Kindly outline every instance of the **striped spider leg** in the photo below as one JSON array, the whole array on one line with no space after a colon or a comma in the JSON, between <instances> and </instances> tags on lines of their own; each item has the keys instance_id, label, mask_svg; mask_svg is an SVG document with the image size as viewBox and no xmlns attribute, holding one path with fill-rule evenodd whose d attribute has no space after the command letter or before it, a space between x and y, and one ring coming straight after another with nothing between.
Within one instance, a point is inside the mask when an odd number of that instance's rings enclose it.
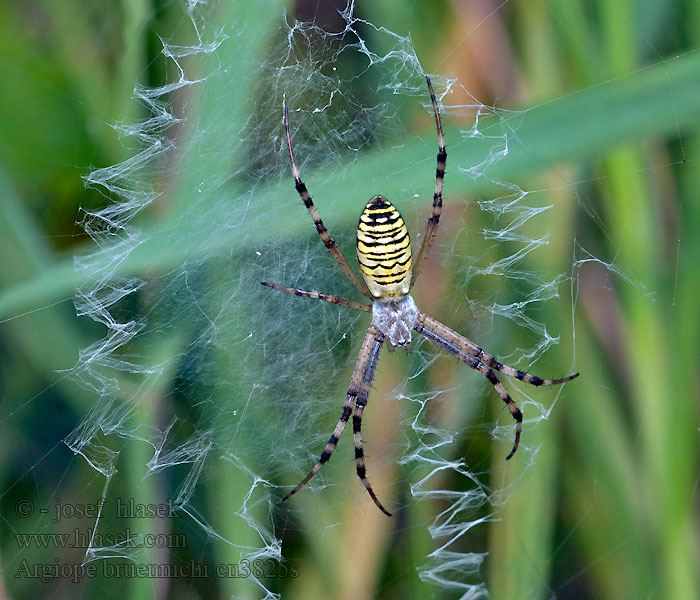
<instances>
[{"instance_id":1,"label":"striped spider leg","mask_svg":"<svg viewBox=\"0 0 700 600\"><path fill-rule=\"evenodd\" d=\"M290 133L288 107L284 103L284 117L285 131L293 176L295 181L295 187L304 205L307 209L315 224L318 234L328 250L342 270L359 291L367 298L371 298L369 292L365 283L359 279L348 263L342 252L328 232L319 214L305 185L301 179L294 157Z\"/></svg>"},{"instance_id":2,"label":"striped spider leg","mask_svg":"<svg viewBox=\"0 0 700 600\"><path fill-rule=\"evenodd\" d=\"M429 340L456 356L460 360L486 377L503 400L516 422L516 430L514 444L505 460L509 460L515 453L519 445L522 427L522 414L494 373L492 369L502 372L507 375L535 386L560 384L578 377L578 373L559 379L544 379L503 364L471 341L424 313L419 313L414 329Z\"/></svg>"},{"instance_id":3,"label":"striped spider leg","mask_svg":"<svg viewBox=\"0 0 700 600\"><path fill-rule=\"evenodd\" d=\"M426 79L435 116L438 138L438 147L435 188L434 192L432 213L427 222L425 231L421 246L413 269L411 280L411 287L414 285L427 259L438 229L442 208L442 191L444 179L447 155L441 122L436 99L430 79L427 75Z\"/></svg>"},{"instance_id":4,"label":"striped spider leg","mask_svg":"<svg viewBox=\"0 0 700 600\"><path fill-rule=\"evenodd\" d=\"M313 468L299 484L281 500L285 501L302 488L323 466L330 458L335 449L347 422L352 414L356 465L356 472L373 501L384 514L391 516L378 499L367 478L363 450L363 442L361 434L361 424L364 408L367 403L378 359L384 340L384 334L376 328L374 324L370 324L368 329L351 378L346 398L340 418L319 459ZM320 294L303 290L291 290L298 295L325 300L336 303L331 295ZM274 289L290 290L279 286Z\"/></svg>"},{"instance_id":5,"label":"striped spider leg","mask_svg":"<svg viewBox=\"0 0 700 600\"><path fill-rule=\"evenodd\" d=\"M282 286L267 282L261 282L262 285L299 296L323 300L339 305L345 306L360 311L369 312L373 311L371 305L363 303L340 296L332 294L328 294L320 292Z\"/></svg>"}]
</instances>

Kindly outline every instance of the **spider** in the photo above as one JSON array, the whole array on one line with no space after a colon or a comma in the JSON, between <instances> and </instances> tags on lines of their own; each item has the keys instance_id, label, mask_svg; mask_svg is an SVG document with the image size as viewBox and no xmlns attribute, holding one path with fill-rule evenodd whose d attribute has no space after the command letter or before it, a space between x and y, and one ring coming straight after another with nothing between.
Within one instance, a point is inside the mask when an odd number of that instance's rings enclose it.
<instances>
[{"instance_id":1,"label":"spider","mask_svg":"<svg viewBox=\"0 0 700 600\"><path fill-rule=\"evenodd\" d=\"M371 300L371 305L336 295L262 282L266 286L302 297L318 299L373 314L355 366L340 418L318 461L305 478L281 500L287 500L304 486L330 458L348 421L352 415L357 474L374 503L386 516L392 516L380 502L367 479L361 432L361 424L382 345L386 340L390 350L398 346L410 351L412 331L416 331L486 377L506 405L516 423L515 440L506 461L514 455L519 445L522 427L522 414L495 374L495 370L535 386L560 384L578 377L578 373L559 379L543 379L503 364L476 344L419 310L409 293L424 266L437 232L442 209L442 191L447 156L439 112L430 78L425 76L435 117L438 140L436 177L431 216L428 220L422 243L414 264L407 228L397 209L384 196L378 195L370 199L360 216L357 232L357 258L362 279L358 278L324 225L296 166L290 135L288 108L284 104L284 124L292 171L297 192L312 218L322 241L341 269L362 295Z\"/></svg>"}]
</instances>

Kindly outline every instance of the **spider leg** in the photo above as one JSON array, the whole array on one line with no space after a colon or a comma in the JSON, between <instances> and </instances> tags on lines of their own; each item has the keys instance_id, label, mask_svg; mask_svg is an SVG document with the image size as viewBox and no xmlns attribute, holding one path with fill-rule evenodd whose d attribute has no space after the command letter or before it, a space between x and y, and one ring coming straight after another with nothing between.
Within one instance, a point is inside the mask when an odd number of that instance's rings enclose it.
<instances>
[{"instance_id":1,"label":"spider leg","mask_svg":"<svg viewBox=\"0 0 700 600\"><path fill-rule=\"evenodd\" d=\"M364 460L363 443L361 432L361 427L362 415L367 402L365 398L363 402L359 397L356 403L355 411L353 415L353 426L356 464L357 474L372 499L379 509L386 515L390 517L393 516L383 506L378 499L369 482L366 476L366 469Z\"/></svg>"},{"instance_id":2,"label":"spider leg","mask_svg":"<svg viewBox=\"0 0 700 600\"><path fill-rule=\"evenodd\" d=\"M330 458L350 416L355 397L348 393L341 416L337 424L318 461L313 468L301 482L291 491L283 497L282 502L284 502L302 488L321 468Z\"/></svg>"},{"instance_id":3,"label":"spider leg","mask_svg":"<svg viewBox=\"0 0 700 600\"><path fill-rule=\"evenodd\" d=\"M507 375L535 386L550 385L560 384L571 380L579 376L578 372L566 377L557 379L544 379L515 368L511 367L500 362L491 355L485 352L481 348L465 338L465 341L474 347L474 356L490 367L499 371Z\"/></svg>"},{"instance_id":4,"label":"spider leg","mask_svg":"<svg viewBox=\"0 0 700 600\"><path fill-rule=\"evenodd\" d=\"M549 385L562 383L577 377L578 373L565 378L553 380L542 379L504 365L472 342L431 317L420 312L414 329L428 339L456 356L460 360L472 368L482 373L491 383L508 408L516 423L516 432L513 446L506 459L510 459L518 449L522 428L522 413L490 367L494 368L523 381L536 385Z\"/></svg>"},{"instance_id":5,"label":"spider leg","mask_svg":"<svg viewBox=\"0 0 700 600\"><path fill-rule=\"evenodd\" d=\"M579 376L579 372L566 377L557 379L544 379L515 368L511 367L500 362L493 356L487 353L480 347L428 315L420 314L419 320L423 325L454 344L462 350L490 367L507 375L535 386L560 384L571 380Z\"/></svg>"},{"instance_id":6,"label":"spider leg","mask_svg":"<svg viewBox=\"0 0 700 600\"><path fill-rule=\"evenodd\" d=\"M507 461L514 455L519 445L521 435L523 418L521 412L497 377L492 370L479 361L471 357L466 357L471 359L470 363L466 361L469 366L483 374L493 386L506 405L515 421L516 421L516 432L513 446L506 458Z\"/></svg>"},{"instance_id":7,"label":"spider leg","mask_svg":"<svg viewBox=\"0 0 700 600\"><path fill-rule=\"evenodd\" d=\"M367 312L371 312L372 308L371 305L361 303L341 296L314 291L306 290L298 288L290 288L267 282L261 282L262 285L278 290L293 294L297 296L318 299L357 310Z\"/></svg>"},{"instance_id":8,"label":"spider leg","mask_svg":"<svg viewBox=\"0 0 700 600\"><path fill-rule=\"evenodd\" d=\"M288 108L285 103L284 108L285 131L288 147L292 171L297 192L312 218L320 237L328 250L345 274L360 292L366 297L371 299L371 295L368 290L366 285L357 275L352 269L342 253L324 225L322 220L303 181L301 180L299 171L296 165L292 147L289 122Z\"/></svg>"},{"instance_id":9,"label":"spider leg","mask_svg":"<svg viewBox=\"0 0 700 600\"><path fill-rule=\"evenodd\" d=\"M302 488L321 468L330 458L337 445L339 439L352 412L352 407L355 402L366 404L382 344L384 340L384 336L372 323L367 332L356 363L341 416L317 463L303 480L281 500L286 500ZM376 503L376 497L370 492L373 497Z\"/></svg>"},{"instance_id":10,"label":"spider leg","mask_svg":"<svg viewBox=\"0 0 700 600\"><path fill-rule=\"evenodd\" d=\"M426 79L435 115L438 138L438 148L435 186L432 212L431 216L428 220L420 249L413 267L413 271L411 281L411 287L414 285L426 261L438 229L442 208L442 192L447 155L445 145L439 112L435 95L432 88L430 78L426 75Z\"/></svg>"}]
</instances>

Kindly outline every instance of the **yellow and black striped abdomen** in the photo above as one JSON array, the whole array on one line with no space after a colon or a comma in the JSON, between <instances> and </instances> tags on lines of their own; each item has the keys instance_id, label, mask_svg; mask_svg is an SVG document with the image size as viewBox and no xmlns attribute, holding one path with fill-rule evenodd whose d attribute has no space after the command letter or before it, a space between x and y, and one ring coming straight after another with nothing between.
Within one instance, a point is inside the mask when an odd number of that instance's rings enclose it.
<instances>
[{"instance_id":1,"label":"yellow and black striped abdomen","mask_svg":"<svg viewBox=\"0 0 700 600\"><path fill-rule=\"evenodd\" d=\"M375 196L369 201L360 217L357 233L357 255L361 274L372 296L378 299L385 299L404 296L409 292L411 276L412 258L408 231L404 222L396 208L382 196Z\"/></svg>"}]
</instances>

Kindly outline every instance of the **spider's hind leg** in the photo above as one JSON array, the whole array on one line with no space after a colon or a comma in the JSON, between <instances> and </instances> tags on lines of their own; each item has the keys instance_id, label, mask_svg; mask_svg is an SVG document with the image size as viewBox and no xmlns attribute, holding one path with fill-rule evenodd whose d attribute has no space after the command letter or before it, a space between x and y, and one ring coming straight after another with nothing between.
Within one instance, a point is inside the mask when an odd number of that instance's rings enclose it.
<instances>
[{"instance_id":1,"label":"spider's hind leg","mask_svg":"<svg viewBox=\"0 0 700 600\"><path fill-rule=\"evenodd\" d=\"M471 367L483 374L493 386L495 390L504 402L509 410L516 423L516 430L514 442L511 450L505 459L508 460L514 455L519 446L522 429L523 416L521 412L493 371L481 362L470 357L466 357L473 361L468 363Z\"/></svg>"},{"instance_id":2,"label":"spider's hind leg","mask_svg":"<svg viewBox=\"0 0 700 600\"><path fill-rule=\"evenodd\" d=\"M511 367L500 362L491 355L483 351L483 350L477 346L476 357L490 367L516 379L535 386L550 385L555 385L567 382L579 376L578 372L566 377L557 379L545 379L528 373L524 371Z\"/></svg>"},{"instance_id":3,"label":"spider's hind leg","mask_svg":"<svg viewBox=\"0 0 700 600\"><path fill-rule=\"evenodd\" d=\"M317 463L304 479L281 500L286 500L302 488L321 468L330 458L337 445L339 439L352 412L353 402L356 406L355 413L353 417L353 428L355 432L355 439L357 471L370 495L379 508L387 515L391 516L378 501L364 473L364 463L360 430L362 412L367 402L378 359L384 340L384 334L376 328L375 324L370 324L357 360L350 383L346 399L341 416Z\"/></svg>"},{"instance_id":4,"label":"spider's hind leg","mask_svg":"<svg viewBox=\"0 0 700 600\"><path fill-rule=\"evenodd\" d=\"M291 491L281 500L285 501L303 487L321 468L330 458L336 447L338 442L352 411L352 406L356 397L349 393L346 399L341 416L317 463L304 479Z\"/></svg>"},{"instance_id":5,"label":"spider's hind leg","mask_svg":"<svg viewBox=\"0 0 700 600\"><path fill-rule=\"evenodd\" d=\"M365 403L361 403L358 399L353 417L353 425L355 448L355 453L357 474L372 499L379 509L387 516L393 516L383 506L378 499L369 482L366 475L366 468L364 460L363 443L361 432L361 421Z\"/></svg>"},{"instance_id":6,"label":"spider's hind leg","mask_svg":"<svg viewBox=\"0 0 700 600\"><path fill-rule=\"evenodd\" d=\"M505 365L501 363L474 343L428 315L420 312L414 329L426 338L452 354L470 367L482 373L490 382L498 394L505 403L516 423L516 432L513 446L506 459L510 459L518 449L522 428L522 413L492 370L495 369L508 375L536 386L560 384L577 377L578 373L559 379L543 379Z\"/></svg>"}]
</instances>

